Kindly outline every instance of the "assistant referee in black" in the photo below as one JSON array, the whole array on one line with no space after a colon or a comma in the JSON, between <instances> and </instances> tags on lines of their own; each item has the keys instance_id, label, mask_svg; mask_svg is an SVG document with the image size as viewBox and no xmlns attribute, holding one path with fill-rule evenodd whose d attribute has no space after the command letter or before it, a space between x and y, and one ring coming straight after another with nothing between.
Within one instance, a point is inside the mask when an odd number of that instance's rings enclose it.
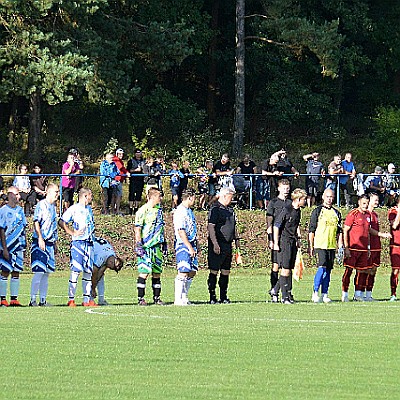
<instances>
[{"instance_id":1,"label":"assistant referee in black","mask_svg":"<svg viewBox=\"0 0 400 400\"><path fill-rule=\"evenodd\" d=\"M220 191L218 200L209 212L208 219L208 264L210 272L208 278L208 287L210 298L210 304L214 304L218 303L216 295L216 286L218 273L220 272L219 280L220 298L219 302L223 304L229 304L230 300L227 296L229 277L232 261L232 243L235 242L235 246L238 251L239 247L239 240L236 228L236 216L233 209L230 205L235 192L233 188L227 187L223 187Z\"/></svg>"},{"instance_id":2,"label":"assistant referee in black","mask_svg":"<svg viewBox=\"0 0 400 400\"><path fill-rule=\"evenodd\" d=\"M282 304L293 304L294 300L291 292L292 288L292 271L294 267L298 249L300 246L300 227L301 213L300 208L304 207L306 202L307 194L303 189L296 188L291 195L292 203L284 207L275 220L273 229L274 237L274 249L278 252L277 256L279 265L281 268L281 274L279 279L279 283L282 294Z\"/></svg>"}]
</instances>

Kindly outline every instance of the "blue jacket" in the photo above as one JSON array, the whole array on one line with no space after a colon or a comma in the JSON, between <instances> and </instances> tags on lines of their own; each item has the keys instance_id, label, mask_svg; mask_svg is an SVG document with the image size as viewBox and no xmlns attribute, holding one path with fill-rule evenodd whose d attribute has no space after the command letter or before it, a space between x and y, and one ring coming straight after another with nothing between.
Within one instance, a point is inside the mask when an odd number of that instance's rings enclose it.
<instances>
[{"instance_id":1,"label":"blue jacket","mask_svg":"<svg viewBox=\"0 0 400 400\"><path fill-rule=\"evenodd\" d=\"M107 162L109 161L103 160L100 166L100 178L100 186L103 188L109 188L115 178L120 172L118 168L114 162L110 163Z\"/></svg>"}]
</instances>

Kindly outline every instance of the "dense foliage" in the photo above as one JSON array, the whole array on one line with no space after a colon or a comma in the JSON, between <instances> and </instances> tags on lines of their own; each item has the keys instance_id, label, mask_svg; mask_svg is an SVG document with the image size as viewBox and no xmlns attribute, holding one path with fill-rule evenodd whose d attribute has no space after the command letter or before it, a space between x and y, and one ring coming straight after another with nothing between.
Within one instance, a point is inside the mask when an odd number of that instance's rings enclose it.
<instances>
[{"instance_id":1,"label":"dense foliage","mask_svg":"<svg viewBox=\"0 0 400 400\"><path fill-rule=\"evenodd\" d=\"M132 147L132 141L146 139L147 149L156 149L168 156L198 159L202 156L230 149L234 117L235 91L235 3L218 0L171 0L167 2L131 0L24 0L1 0L0 8L0 140L7 145L2 148L8 158L59 159L68 147L76 146L94 159L100 156L111 137L118 139L119 144ZM390 117L393 122L399 103L400 36L397 27L400 14L400 6L390 1L354 0L246 0L245 38L246 52L245 70L246 88L245 145L254 148L261 147L265 152L276 146L286 146L307 151L313 145L331 155L342 147L362 154L371 146L379 149L379 154L369 156L368 163L398 161L398 141L387 139L396 134L397 126L383 125L382 121Z\"/></svg>"}]
</instances>

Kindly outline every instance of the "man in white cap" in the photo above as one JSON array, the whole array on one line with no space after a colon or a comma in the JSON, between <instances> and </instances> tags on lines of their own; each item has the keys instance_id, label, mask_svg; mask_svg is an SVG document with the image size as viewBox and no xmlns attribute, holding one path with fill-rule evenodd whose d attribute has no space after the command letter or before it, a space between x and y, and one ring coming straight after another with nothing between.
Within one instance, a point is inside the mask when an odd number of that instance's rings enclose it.
<instances>
[{"instance_id":1,"label":"man in white cap","mask_svg":"<svg viewBox=\"0 0 400 400\"><path fill-rule=\"evenodd\" d=\"M384 175L383 179L385 187L387 199L386 200L386 205L390 207L396 204L395 198L400 194L400 183L399 178L396 174L396 166L392 163L388 163L387 170Z\"/></svg>"}]
</instances>

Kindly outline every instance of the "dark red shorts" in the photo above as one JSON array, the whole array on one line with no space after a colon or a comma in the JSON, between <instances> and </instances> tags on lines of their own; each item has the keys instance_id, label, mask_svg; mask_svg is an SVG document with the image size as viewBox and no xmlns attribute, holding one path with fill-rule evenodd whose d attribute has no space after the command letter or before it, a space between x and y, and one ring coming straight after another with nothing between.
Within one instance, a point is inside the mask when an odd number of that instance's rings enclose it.
<instances>
[{"instance_id":1,"label":"dark red shorts","mask_svg":"<svg viewBox=\"0 0 400 400\"><path fill-rule=\"evenodd\" d=\"M372 267L371 260L372 259L368 257L368 251L358 250L354 250L350 249L350 253L351 253L350 257L344 259L344 266L347 267L356 269L361 270L367 269Z\"/></svg>"},{"instance_id":2,"label":"dark red shorts","mask_svg":"<svg viewBox=\"0 0 400 400\"><path fill-rule=\"evenodd\" d=\"M378 250L371 250L370 263L373 267L379 267L380 265L381 254L381 250L380 249Z\"/></svg>"},{"instance_id":3,"label":"dark red shorts","mask_svg":"<svg viewBox=\"0 0 400 400\"><path fill-rule=\"evenodd\" d=\"M400 268L400 247L396 246L390 246L390 255L391 265L393 269L397 269Z\"/></svg>"}]
</instances>

